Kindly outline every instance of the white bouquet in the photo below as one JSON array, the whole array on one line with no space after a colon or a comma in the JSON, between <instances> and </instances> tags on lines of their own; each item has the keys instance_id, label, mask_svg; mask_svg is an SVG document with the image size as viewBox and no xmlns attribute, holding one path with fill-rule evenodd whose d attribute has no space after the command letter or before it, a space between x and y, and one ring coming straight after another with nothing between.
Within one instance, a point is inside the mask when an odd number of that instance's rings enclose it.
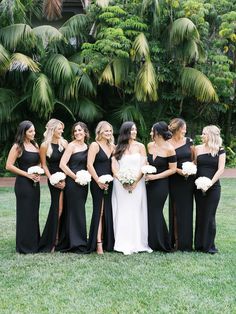
<instances>
[{"instance_id":1,"label":"white bouquet","mask_svg":"<svg viewBox=\"0 0 236 314\"><path fill-rule=\"evenodd\" d=\"M38 175L44 174L44 169L39 166L33 166L29 168L28 167L28 171L27 169L28 174L40 174Z\"/></svg>"},{"instance_id":2,"label":"white bouquet","mask_svg":"<svg viewBox=\"0 0 236 314\"><path fill-rule=\"evenodd\" d=\"M53 186L59 183L60 182L65 180L66 176L63 172L57 172L53 174L52 174L49 179L51 185L53 185Z\"/></svg>"},{"instance_id":3,"label":"white bouquet","mask_svg":"<svg viewBox=\"0 0 236 314\"><path fill-rule=\"evenodd\" d=\"M37 174L39 175L44 174L44 169L39 166L31 166L33 167L29 167L27 171L28 174ZM32 184L36 187L38 182L33 181L35 182Z\"/></svg>"},{"instance_id":4,"label":"white bouquet","mask_svg":"<svg viewBox=\"0 0 236 314\"><path fill-rule=\"evenodd\" d=\"M197 189L201 189L204 194L209 188L210 187L212 186L212 182L211 179L210 179L206 177L200 177L195 180L195 184L197 188Z\"/></svg>"},{"instance_id":5,"label":"white bouquet","mask_svg":"<svg viewBox=\"0 0 236 314\"><path fill-rule=\"evenodd\" d=\"M196 165L192 162L187 161L187 162L182 163L182 171L185 177L186 176L193 175L197 173L197 169Z\"/></svg>"},{"instance_id":6,"label":"white bouquet","mask_svg":"<svg viewBox=\"0 0 236 314\"><path fill-rule=\"evenodd\" d=\"M119 181L120 181L123 186L131 185L137 180L138 174L134 169L130 168L124 168L118 171L120 172L117 173L117 177ZM129 191L129 193L132 193L132 191Z\"/></svg>"},{"instance_id":7,"label":"white bouquet","mask_svg":"<svg viewBox=\"0 0 236 314\"><path fill-rule=\"evenodd\" d=\"M91 183L91 177L90 173L86 170L81 170L76 172L76 177L75 182L79 184L85 186L83 185L87 185L90 181Z\"/></svg>"},{"instance_id":8,"label":"white bouquet","mask_svg":"<svg viewBox=\"0 0 236 314\"><path fill-rule=\"evenodd\" d=\"M156 173L156 167L149 165L145 165L141 168L141 172L144 174L149 174Z\"/></svg>"},{"instance_id":9,"label":"white bouquet","mask_svg":"<svg viewBox=\"0 0 236 314\"><path fill-rule=\"evenodd\" d=\"M103 175L99 177L98 181L103 184L107 184L112 181L113 181L113 177L109 174L105 175ZM108 190L104 190L104 194L108 194Z\"/></svg>"}]
</instances>

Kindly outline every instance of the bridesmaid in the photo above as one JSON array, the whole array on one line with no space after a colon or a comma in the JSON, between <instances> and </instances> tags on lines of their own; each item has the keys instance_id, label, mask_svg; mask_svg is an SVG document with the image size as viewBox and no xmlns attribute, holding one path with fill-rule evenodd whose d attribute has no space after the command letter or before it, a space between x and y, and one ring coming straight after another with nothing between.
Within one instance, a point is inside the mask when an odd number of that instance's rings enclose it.
<instances>
[{"instance_id":1,"label":"bridesmaid","mask_svg":"<svg viewBox=\"0 0 236 314\"><path fill-rule=\"evenodd\" d=\"M19 125L16 133L15 142L9 153L6 164L6 169L16 174L15 188L16 202L16 252L25 254L30 253L35 253L38 251L38 247L40 235L39 228L39 214L40 192L39 184L35 184L35 182L39 182L40 176L36 174L28 174L27 171L29 167L35 166L40 163L39 152L38 146L34 139L35 135L35 128L31 121L22 121Z\"/></svg>"},{"instance_id":2,"label":"bridesmaid","mask_svg":"<svg viewBox=\"0 0 236 314\"><path fill-rule=\"evenodd\" d=\"M89 137L89 132L87 126L82 122L76 122L72 128L72 135L73 141L69 143L60 161L60 167L67 176L65 189L66 207L66 234L65 241L60 246L60 251L80 253L87 251L87 239L86 224L85 205L88 193L88 185L82 186L75 182L76 176L76 172L80 170L86 170L88 147L85 141L87 141Z\"/></svg>"},{"instance_id":3,"label":"bridesmaid","mask_svg":"<svg viewBox=\"0 0 236 314\"><path fill-rule=\"evenodd\" d=\"M42 166L48 179L48 184L51 196L51 204L45 227L44 228L40 242L40 252L53 252L58 241L59 223L60 218L63 208L63 190L65 186L65 182L60 182L54 186L50 184L49 178L53 174L61 171L59 167L60 160L63 153L67 145L67 141L62 137L62 135L64 128L64 124L60 120L54 119L50 119L46 126L46 130L44 134L44 140L40 148L40 157Z\"/></svg>"},{"instance_id":4,"label":"bridesmaid","mask_svg":"<svg viewBox=\"0 0 236 314\"><path fill-rule=\"evenodd\" d=\"M202 132L202 140L203 144L196 146L197 177L205 176L211 179L211 186L204 195L201 190L196 190L195 196L196 202L196 217L195 240L195 250L213 254L219 252L215 246L216 225L215 218L217 207L220 199L221 189L219 179L224 171L226 156L224 149L222 147L222 139L220 135L220 129L212 124L204 128Z\"/></svg>"},{"instance_id":5,"label":"bridesmaid","mask_svg":"<svg viewBox=\"0 0 236 314\"><path fill-rule=\"evenodd\" d=\"M163 213L164 206L169 192L169 184L168 177L176 172L177 163L176 160L176 154L173 147L167 140L171 138L171 133L168 129L168 125L164 122L158 122L153 125L151 135L153 140L154 141L148 144L148 163L153 166L155 166L157 170L156 174L150 174L145 177L148 182L147 187L148 217L148 227L149 231L148 242L150 247L154 250L170 252L171 248L169 234Z\"/></svg>"},{"instance_id":6,"label":"bridesmaid","mask_svg":"<svg viewBox=\"0 0 236 314\"><path fill-rule=\"evenodd\" d=\"M103 250L112 251L114 246L114 241L113 222L111 201L112 187L111 182L109 185L99 182L99 177L108 174L112 175L111 164L111 157L114 149L113 138L113 130L111 125L106 121L100 121L96 128L96 135L95 142L91 143L88 153L88 158L87 167L92 177L92 181L90 186L93 202L93 210L88 243L88 252L97 251L98 254L103 254ZM104 190L107 190L108 194L104 195Z\"/></svg>"},{"instance_id":7,"label":"bridesmaid","mask_svg":"<svg viewBox=\"0 0 236 314\"><path fill-rule=\"evenodd\" d=\"M193 205L194 183L195 177L192 175L188 177L184 177L182 170L182 163L186 162L190 162L194 160L194 148L192 139L188 137L185 137L186 131L186 124L184 120L176 117L175 119L171 120L169 126L169 130L173 133L172 137L169 141L175 148L177 159L177 169L176 174L172 175L169 180L170 184L169 221L169 228L172 248L176 250L187 251L192 251L193 233Z\"/></svg>"}]
</instances>

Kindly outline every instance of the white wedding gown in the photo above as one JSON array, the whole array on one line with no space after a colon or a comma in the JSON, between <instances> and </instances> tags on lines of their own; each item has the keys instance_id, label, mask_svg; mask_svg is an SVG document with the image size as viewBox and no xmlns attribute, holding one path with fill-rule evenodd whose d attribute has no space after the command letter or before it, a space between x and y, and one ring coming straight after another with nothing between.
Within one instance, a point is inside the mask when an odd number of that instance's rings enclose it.
<instances>
[{"instance_id":1,"label":"white wedding gown","mask_svg":"<svg viewBox=\"0 0 236 314\"><path fill-rule=\"evenodd\" d=\"M143 251L152 252L151 248L148 245L148 233L147 210L147 204L145 182L143 177L139 182L134 190L130 193L126 190L123 187L119 180L115 178L113 184L112 201L113 221L115 241L114 250L117 251L122 252L126 255ZM144 164L144 157L137 153L129 155L123 155L121 159L118 161L120 169L125 168L125 169L130 168L140 173L142 165Z\"/></svg>"}]
</instances>

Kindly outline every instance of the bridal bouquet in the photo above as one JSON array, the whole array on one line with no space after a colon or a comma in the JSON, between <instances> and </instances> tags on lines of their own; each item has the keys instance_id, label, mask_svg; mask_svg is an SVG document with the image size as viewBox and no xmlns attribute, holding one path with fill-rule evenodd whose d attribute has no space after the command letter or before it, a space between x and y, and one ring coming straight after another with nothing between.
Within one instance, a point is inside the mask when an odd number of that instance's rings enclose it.
<instances>
[{"instance_id":1,"label":"bridal bouquet","mask_svg":"<svg viewBox=\"0 0 236 314\"><path fill-rule=\"evenodd\" d=\"M145 175L145 174L149 174L156 173L156 167L149 165L145 165L141 168L141 172Z\"/></svg>"},{"instance_id":2,"label":"bridal bouquet","mask_svg":"<svg viewBox=\"0 0 236 314\"><path fill-rule=\"evenodd\" d=\"M131 168L124 168L118 171L120 172L117 173L117 177L119 181L120 181L123 186L131 185L136 181L138 176L137 171ZM132 193L132 191L127 191L130 193Z\"/></svg>"},{"instance_id":3,"label":"bridal bouquet","mask_svg":"<svg viewBox=\"0 0 236 314\"><path fill-rule=\"evenodd\" d=\"M76 177L75 182L83 186L89 184L87 183L91 182L91 177L90 173L86 170L81 170L77 172L76 173Z\"/></svg>"},{"instance_id":4,"label":"bridal bouquet","mask_svg":"<svg viewBox=\"0 0 236 314\"><path fill-rule=\"evenodd\" d=\"M66 176L63 172L57 172L53 174L52 174L49 179L51 185L53 185L53 186L65 180Z\"/></svg>"},{"instance_id":5,"label":"bridal bouquet","mask_svg":"<svg viewBox=\"0 0 236 314\"><path fill-rule=\"evenodd\" d=\"M187 162L182 163L182 171L184 175L184 176L188 177L189 175L193 175L197 173L197 169L196 165L192 162L187 161Z\"/></svg>"},{"instance_id":6,"label":"bridal bouquet","mask_svg":"<svg viewBox=\"0 0 236 314\"><path fill-rule=\"evenodd\" d=\"M201 189L203 193L204 195L205 193L209 188L210 187L212 186L212 182L211 179L210 179L206 177L200 177L195 180L195 184L197 188L197 189Z\"/></svg>"},{"instance_id":7,"label":"bridal bouquet","mask_svg":"<svg viewBox=\"0 0 236 314\"><path fill-rule=\"evenodd\" d=\"M39 166L31 166L33 167L29 167L27 171L28 174L37 174L39 175L44 174L44 169ZM34 186L38 185L37 184L37 182L34 182Z\"/></svg>"},{"instance_id":8,"label":"bridal bouquet","mask_svg":"<svg viewBox=\"0 0 236 314\"><path fill-rule=\"evenodd\" d=\"M109 184L112 180L113 182L113 177L111 175L107 174L108 175L103 175L99 177L98 181L103 184ZM106 190L104 190L104 194L108 194L108 189Z\"/></svg>"}]
</instances>

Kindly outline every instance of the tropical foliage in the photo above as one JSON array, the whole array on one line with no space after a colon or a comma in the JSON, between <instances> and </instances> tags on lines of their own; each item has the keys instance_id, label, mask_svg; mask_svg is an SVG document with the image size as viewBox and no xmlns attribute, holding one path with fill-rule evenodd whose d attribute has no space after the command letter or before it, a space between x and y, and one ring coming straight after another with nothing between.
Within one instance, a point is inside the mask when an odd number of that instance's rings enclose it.
<instances>
[{"instance_id":1,"label":"tropical foliage","mask_svg":"<svg viewBox=\"0 0 236 314\"><path fill-rule=\"evenodd\" d=\"M202 126L213 123L222 126L227 146L233 141L236 111L235 100L236 77L235 73L236 61L236 6L234 1L224 0L222 4L218 1L192 0L136 0L126 1L120 0L112 1L105 0L89 1L82 1L86 11L82 14L75 15L58 28L48 25L35 26L35 20L45 15L50 20L63 15L61 1L47 0L42 3L32 0L21 0L13 1L3 0L0 6L0 142L11 139L19 120L31 118L34 122L40 135L46 120L53 116L62 119L68 127L76 120L84 120L92 129L99 119L108 119L117 130L123 120L133 120L138 124L142 140L148 140L150 126L157 120L168 120L175 116L182 116L187 122L192 136L199 133Z\"/></svg>"}]
</instances>

